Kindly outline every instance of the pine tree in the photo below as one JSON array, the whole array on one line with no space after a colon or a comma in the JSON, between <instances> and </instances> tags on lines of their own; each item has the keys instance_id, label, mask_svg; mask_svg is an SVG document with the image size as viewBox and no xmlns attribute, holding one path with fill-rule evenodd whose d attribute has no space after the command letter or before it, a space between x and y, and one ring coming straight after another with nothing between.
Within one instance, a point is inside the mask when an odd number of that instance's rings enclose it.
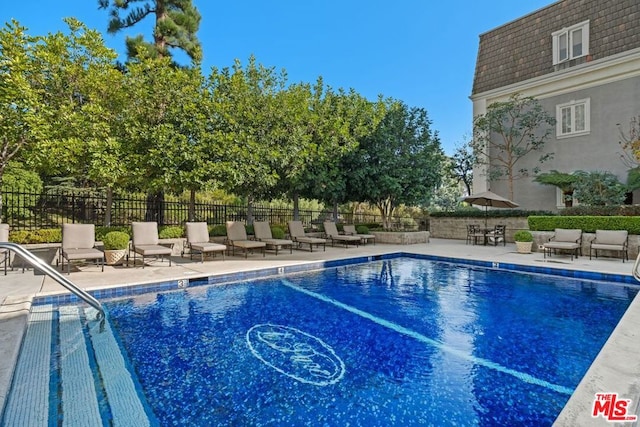
<instances>
[{"instance_id":1,"label":"pine tree","mask_svg":"<svg viewBox=\"0 0 640 427\"><path fill-rule=\"evenodd\" d=\"M201 46L196 36L201 17L191 0L98 0L100 9L109 9L110 18L108 29L109 34L114 34L126 28L132 27L143 20L148 16L155 16L155 25L153 33L154 43L146 42L141 34L135 37L127 37L126 41L128 58L163 57L171 57L170 48L182 49L193 61L199 63L202 57Z\"/></svg>"}]
</instances>

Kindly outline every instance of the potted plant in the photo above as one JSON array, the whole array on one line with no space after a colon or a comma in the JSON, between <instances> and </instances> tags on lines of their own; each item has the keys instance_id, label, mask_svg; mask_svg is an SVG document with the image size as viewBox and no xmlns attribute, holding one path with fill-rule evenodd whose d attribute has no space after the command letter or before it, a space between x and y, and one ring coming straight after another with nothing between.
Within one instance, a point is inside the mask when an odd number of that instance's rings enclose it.
<instances>
[{"instance_id":1,"label":"potted plant","mask_svg":"<svg viewBox=\"0 0 640 427\"><path fill-rule=\"evenodd\" d=\"M517 252L520 253L531 253L531 250L533 242L533 236L530 231L524 230L520 230L514 233L514 239L516 244Z\"/></svg>"},{"instance_id":2,"label":"potted plant","mask_svg":"<svg viewBox=\"0 0 640 427\"><path fill-rule=\"evenodd\" d=\"M122 263L127 252L130 237L127 233L119 231L112 231L105 234L103 241L106 264L111 265L118 265Z\"/></svg>"}]
</instances>

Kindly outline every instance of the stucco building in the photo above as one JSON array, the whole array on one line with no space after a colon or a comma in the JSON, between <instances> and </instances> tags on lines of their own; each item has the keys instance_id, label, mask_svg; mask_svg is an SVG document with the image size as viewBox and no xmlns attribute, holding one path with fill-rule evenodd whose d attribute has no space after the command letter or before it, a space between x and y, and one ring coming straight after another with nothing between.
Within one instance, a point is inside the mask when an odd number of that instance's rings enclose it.
<instances>
[{"instance_id":1,"label":"stucco building","mask_svg":"<svg viewBox=\"0 0 640 427\"><path fill-rule=\"evenodd\" d=\"M539 153L532 153L522 159L522 166L532 169L539 165L542 172L553 170L570 173L579 170L613 172L624 184L629 167L620 159L620 125L628 130L630 120L640 112L640 0L562 0L480 35L479 47L471 98L474 117L486 112L487 106L496 101L505 101L514 93L535 97L557 121L554 129L544 148L544 152L554 153L553 160L538 164ZM514 199L524 208L554 210L564 205L561 192L554 187L538 184L529 177L515 181ZM474 193L489 189L508 198L508 182L503 180L489 182L487 177L479 167L474 173ZM640 203L640 197L635 197L634 203Z\"/></svg>"}]
</instances>

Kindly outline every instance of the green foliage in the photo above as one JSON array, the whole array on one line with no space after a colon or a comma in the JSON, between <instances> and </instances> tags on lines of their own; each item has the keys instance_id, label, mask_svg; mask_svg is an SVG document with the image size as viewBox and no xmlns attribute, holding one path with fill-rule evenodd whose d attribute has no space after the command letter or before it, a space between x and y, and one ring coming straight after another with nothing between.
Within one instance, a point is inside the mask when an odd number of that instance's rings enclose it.
<instances>
[{"instance_id":1,"label":"green foliage","mask_svg":"<svg viewBox=\"0 0 640 427\"><path fill-rule=\"evenodd\" d=\"M279 226L271 226L271 230L272 236L274 239L284 239L285 235L285 233L284 229Z\"/></svg>"},{"instance_id":2,"label":"green foliage","mask_svg":"<svg viewBox=\"0 0 640 427\"><path fill-rule=\"evenodd\" d=\"M150 15L156 18L153 28L154 43L145 42L142 35L126 38L127 51L129 59L137 58L171 57L170 47L182 49L193 61L198 62L202 59L202 52L200 44L196 36L200 23L201 17L191 0L138 0L132 1L110 0L98 0L99 7L103 9L109 9L110 19L107 32L114 35L124 29L134 26ZM132 6L141 1L142 5Z\"/></svg>"},{"instance_id":3,"label":"green foliage","mask_svg":"<svg viewBox=\"0 0 640 427\"><path fill-rule=\"evenodd\" d=\"M16 218L22 220L30 218L33 213L25 206L36 206L37 198L31 194L39 194L42 192L43 184L38 174L32 171L24 169L21 163L11 162L5 170L0 187L0 194L10 190L16 192L23 192L29 195L18 204L9 204L5 201L0 204L7 217Z\"/></svg>"},{"instance_id":4,"label":"green foliage","mask_svg":"<svg viewBox=\"0 0 640 427\"><path fill-rule=\"evenodd\" d=\"M560 210L560 215L569 216L640 216L640 205L629 205L607 206L597 206L580 205Z\"/></svg>"},{"instance_id":5,"label":"green foliage","mask_svg":"<svg viewBox=\"0 0 640 427\"><path fill-rule=\"evenodd\" d=\"M551 171L537 175L534 179L534 181L545 185L550 185L555 186L559 188L564 192L570 192L574 190L574 185L578 178L577 176L573 174L560 172L556 170L551 170Z\"/></svg>"},{"instance_id":6,"label":"green foliage","mask_svg":"<svg viewBox=\"0 0 640 427\"><path fill-rule=\"evenodd\" d=\"M429 198L441 180L441 170L444 157L437 134L430 129L431 123L425 110L420 108L410 108L400 102L393 102L389 106L385 116L373 133L361 138L359 148L342 168L349 171L350 178L347 182L351 199L371 202L378 207L382 215L384 229L390 228L390 221L396 207L402 204L411 205L427 205Z\"/></svg>"},{"instance_id":7,"label":"green foliage","mask_svg":"<svg viewBox=\"0 0 640 427\"><path fill-rule=\"evenodd\" d=\"M103 226L97 226L95 229L95 239L98 241L103 241L106 234L110 232L117 231L130 235L132 234L131 228L128 226L111 226L107 227Z\"/></svg>"},{"instance_id":8,"label":"green foliage","mask_svg":"<svg viewBox=\"0 0 640 427\"><path fill-rule=\"evenodd\" d=\"M253 225L245 225L246 234L249 235L254 235L254 229Z\"/></svg>"},{"instance_id":9,"label":"green foliage","mask_svg":"<svg viewBox=\"0 0 640 427\"><path fill-rule=\"evenodd\" d=\"M515 94L506 101L493 103L488 106L486 113L474 118L474 138L472 144L477 163L486 166L488 175L490 180L506 179L509 183L509 198L514 199L513 181L529 176L530 172L537 173L538 166L531 171L525 168L517 168L518 161L532 152L542 152L545 144L552 133L555 122L555 118L541 107L539 102L534 97L525 97ZM552 158L553 153L545 153L540 155L538 162L541 163Z\"/></svg>"},{"instance_id":10,"label":"green foliage","mask_svg":"<svg viewBox=\"0 0 640 427\"><path fill-rule=\"evenodd\" d=\"M223 236L227 236L226 226L218 224L219 225L214 225L209 227L209 233L211 237L216 236L218 237Z\"/></svg>"},{"instance_id":11,"label":"green foliage","mask_svg":"<svg viewBox=\"0 0 640 427\"><path fill-rule=\"evenodd\" d=\"M514 241L519 242L533 242L533 236L529 231L525 230L519 230L514 233Z\"/></svg>"},{"instance_id":12,"label":"green foliage","mask_svg":"<svg viewBox=\"0 0 640 427\"><path fill-rule=\"evenodd\" d=\"M129 245L130 236L126 233L121 231L110 231L104 235L101 240L102 240L105 250L120 250L127 249Z\"/></svg>"},{"instance_id":13,"label":"green foliage","mask_svg":"<svg viewBox=\"0 0 640 427\"><path fill-rule=\"evenodd\" d=\"M628 191L633 191L639 189L640 189L640 167L636 167L629 170L628 171L627 179L626 184Z\"/></svg>"},{"instance_id":14,"label":"green foliage","mask_svg":"<svg viewBox=\"0 0 640 427\"><path fill-rule=\"evenodd\" d=\"M369 228L365 225L357 225L356 228L356 232L359 234L369 234Z\"/></svg>"},{"instance_id":15,"label":"green foliage","mask_svg":"<svg viewBox=\"0 0 640 427\"><path fill-rule=\"evenodd\" d=\"M621 183L615 175L609 172L594 171L590 172L578 171L575 174L576 178L574 195L582 204L594 206L621 205L624 201L626 197L627 188Z\"/></svg>"},{"instance_id":16,"label":"green foliage","mask_svg":"<svg viewBox=\"0 0 640 427\"><path fill-rule=\"evenodd\" d=\"M472 142L470 140L461 146L457 146L449 164L449 170L451 174L458 182L462 182L465 186L467 194L472 194L473 172L474 166L477 162L476 156L473 150Z\"/></svg>"},{"instance_id":17,"label":"green foliage","mask_svg":"<svg viewBox=\"0 0 640 427\"><path fill-rule=\"evenodd\" d=\"M180 226L160 226L158 229L159 238L164 239L171 239L180 238L185 236L185 231L184 227Z\"/></svg>"},{"instance_id":18,"label":"green foliage","mask_svg":"<svg viewBox=\"0 0 640 427\"><path fill-rule=\"evenodd\" d=\"M53 243L61 243L62 239L61 229L39 229L37 230L22 230L10 231L9 241L21 244Z\"/></svg>"},{"instance_id":19,"label":"green foliage","mask_svg":"<svg viewBox=\"0 0 640 427\"><path fill-rule=\"evenodd\" d=\"M620 216L529 216L528 221L529 229L533 231L552 231L557 228L572 229L581 229L585 232L593 233L596 230L626 230L631 234L640 234L640 217Z\"/></svg>"}]
</instances>

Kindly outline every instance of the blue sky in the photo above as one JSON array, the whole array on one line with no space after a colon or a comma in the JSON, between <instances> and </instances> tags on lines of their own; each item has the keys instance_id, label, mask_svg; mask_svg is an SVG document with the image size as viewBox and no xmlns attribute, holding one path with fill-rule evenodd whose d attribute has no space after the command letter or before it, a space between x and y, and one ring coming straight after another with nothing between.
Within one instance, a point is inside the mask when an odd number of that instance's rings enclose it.
<instances>
[{"instance_id":1,"label":"blue sky","mask_svg":"<svg viewBox=\"0 0 640 427\"><path fill-rule=\"evenodd\" d=\"M231 1L193 0L202 15L198 36L203 46L203 70L206 74L212 65L220 68L230 66L238 59L245 63L252 53L262 65L286 70L290 82L315 82L320 75L333 88L351 88L373 101L379 94L404 101L407 105L425 108L432 122L432 129L438 132L445 152L449 155L471 132L472 112L470 96L480 34L551 4L553 0L452 0L443 2L430 0L329 0ZM98 0L24 0L3 2L0 12L3 23L15 17L33 36L67 30L62 18L72 16L104 34L106 45L119 52L124 60L124 36L142 34L150 41L152 18L143 27L129 29L125 34L114 36L106 34L108 11L98 9Z\"/></svg>"}]
</instances>

